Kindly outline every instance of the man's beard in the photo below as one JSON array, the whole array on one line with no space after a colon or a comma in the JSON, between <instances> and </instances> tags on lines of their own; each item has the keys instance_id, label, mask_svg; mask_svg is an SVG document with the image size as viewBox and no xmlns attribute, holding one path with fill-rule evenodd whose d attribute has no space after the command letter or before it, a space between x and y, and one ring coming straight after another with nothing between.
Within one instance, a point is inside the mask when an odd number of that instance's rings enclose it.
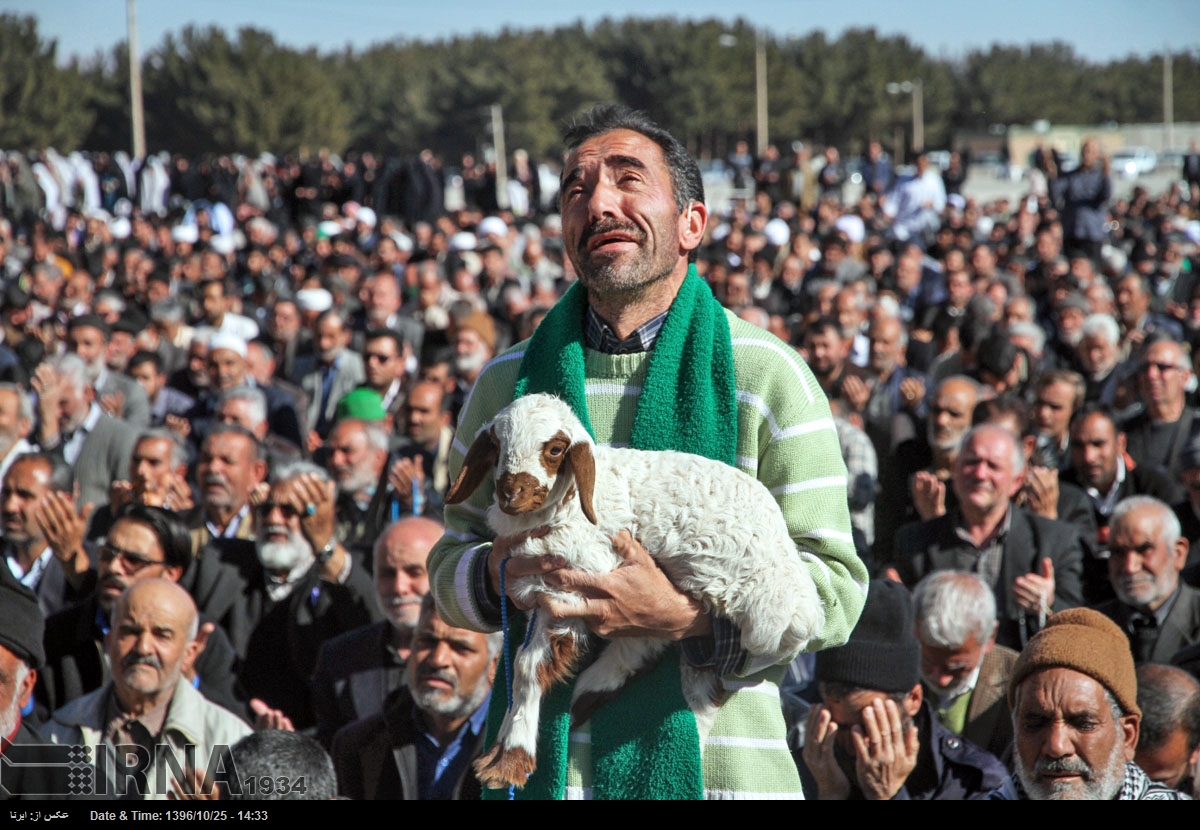
<instances>
[{"instance_id":1,"label":"man's beard","mask_svg":"<svg viewBox=\"0 0 1200 830\"><path fill-rule=\"evenodd\" d=\"M350 496L365 491L378 482L378 477L372 470L357 470L352 468L348 476L343 481L338 481L335 473L335 485L338 493Z\"/></svg>"},{"instance_id":2,"label":"man's beard","mask_svg":"<svg viewBox=\"0 0 1200 830\"><path fill-rule=\"evenodd\" d=\"M962 440L965 436L965 431L956 433L950 437L939 440L937 436L938 430L934 424L930 422L927 432L927 439L929 444L932 449L942 452L950 452L958 450L961 446Z\"/></svg>"},{"instance_id":3,"label":"man's beard","mask_svg":"<svg viewBox=\"0 0 1200 830\"><path fill-rule=\"evenodd\" d=\"M1173 592L1174 588L1168 584L1160 584L1159 579L1146 572L1132 575L1122 574L1112 581L1113 588L1120 602L1133 608L1140 609L1148 609L1151 604L1168 596ZM1163 574L1163 583L1170 582L1170 574Z\"/></svg>"},{"instance_id":4,"label":"man's beard","mask_svg":"<svg viewBox=\"0 0 1200 830\"><path fill-rule=\"evenodd\" d=\"M660 254L648 246L647 236L638 226L611 219L593 224L581 235L573 261L580 280L589 291L601 297L617 295L636 295L670 275L677 262L676 252L665 251ZM599 261L592 260L593 253L587 250L588 240L595 235L620 231L638 244L638 250L606 258L600 248Z\"/></svg>"},{"instance_id":5,"label":"man's beard","mask_svg":"<svg viewBox=\"0 0 1200 830\"><path fill-rule=\"evenodd\" d=\"M1116 739L1104 770L1095 770L1079 757L1059 759L1037 759L1031 772L1027 769L1019 752L1015 753L1016 769L1023 788L1033 800L1110 800L1116 796L1124 780L1125 760L1123 744ZM1050 779L1044 782L1036 776L1045 773L1079 773L1083 777L1079 782L1066 779ZM1121 729L1118 723L1114 728Z\"/></svg>"},{"instance_id":6,"label":"man's beard","mask_svg":"<svg viewBox=\"0 0 1200 830\"><path fill-rule=\"evenodd\" d=\"M377 592L376 597L379 608L394 629L403 632L411 632L415 630L419 621L419 613L409 614L405 611L414 610L419 610L422 600L420 596L401 597L396 595L386 602Z\"/></svg>"},{"instance_id":7,"label":"man's beard","mask_svg":"<svg viewBox=\"0 0 1200 830\"><path fill-rule=\"evenodd\" d=\"M13 735L20 720L21 706L19 692L25 677L23 666L18 668L13 689L14 689L10 705L6 711L0 711L0 738L7 739Z\"/></svg>"},{"instance_id":8,"label":"man's beard","mask_svg":"<svg viewBox=\"0 0 1200 830\"><path fill-rule=\"evenodd\" d=\"M487 696L490 690L490 686L485 677L481 676L477 681L475 688L468 694L463 694L459 687L457 678L452 672L436 671L423 674L417 669L418 681L423 677L433 677L453 684L454 688L450 691L440 689L424 690L416 683L411 684L413 697L418 708L436 714L452 718L460 718L468 716L476 710Z\"/></svg>"},{"instance_id":9,"label":"man's beard","mask_svg":"<svg viewBox=\"0 0 1200 830\"><path fill-rule=\"evenodd\" d=\"M260 562L266 570L274 572L290 572L313 557L312 545L297 531L279 527L268 527L257 543L257 554ZM265 541L274 533L287 532L287 541Z\"/></svg>"},{"instance_id":10,"label":"man's beard","mask_svg":"<svg viewBox=\"0 0 1200 830\"><path fill-rule=\"evenodd\" d=\"M464 354L460 353L455 356L455 367L458 374L463 375L469 375L480 371L486 363L488 359L486 352L480 351Z\"/></svg>"}]
</instances>

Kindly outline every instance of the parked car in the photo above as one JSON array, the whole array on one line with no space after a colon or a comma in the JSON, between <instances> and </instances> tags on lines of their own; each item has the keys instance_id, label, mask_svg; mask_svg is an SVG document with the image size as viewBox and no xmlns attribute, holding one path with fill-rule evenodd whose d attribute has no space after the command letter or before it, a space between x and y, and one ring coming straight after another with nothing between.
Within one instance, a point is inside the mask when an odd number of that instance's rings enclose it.
<instances>
[{"instance_id":1,"label":"parked car","mask_svg":"<svg viewBox=\"0 0 1200 830\"><path fill-rule=\"evenodd\" d=\"M1157 164L1157 156L1155 152L1147 147L1135 146L1118 149L1111 156L1111 170L1127 177L1132 178L1153 172Z\"/></svg>"}]
</instances>

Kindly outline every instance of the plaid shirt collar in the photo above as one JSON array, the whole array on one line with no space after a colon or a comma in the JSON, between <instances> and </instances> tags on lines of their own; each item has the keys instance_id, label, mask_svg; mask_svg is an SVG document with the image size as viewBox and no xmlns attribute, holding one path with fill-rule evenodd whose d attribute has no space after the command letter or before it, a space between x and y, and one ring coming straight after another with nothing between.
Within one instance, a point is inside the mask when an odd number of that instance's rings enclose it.
<instances>
[{"instance_id":1,"label":"plaid shirt collar","mask_svg":"<svg viewBox=\"0 0 1200 830\"><path fill-rule=\"evenodd\" d=\"M633 332L628 338L620 339L610 325L605 322L589 305L585 318L585 343L588 348L608 354L627 354L651 351L664 323L669 310L663 312L645 323Z\"/></svg>"}]
</instances>

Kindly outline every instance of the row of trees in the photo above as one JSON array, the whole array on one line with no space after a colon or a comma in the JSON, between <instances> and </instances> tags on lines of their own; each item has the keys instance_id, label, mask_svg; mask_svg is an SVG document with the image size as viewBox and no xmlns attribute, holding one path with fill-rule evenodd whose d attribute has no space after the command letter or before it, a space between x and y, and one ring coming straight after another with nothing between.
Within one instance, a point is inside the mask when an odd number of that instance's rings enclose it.
<instances>
[{"instance_id":1,"label":"row of trees","mask_svg":"<svg viewBox=\"0 0 1200 830\"><path fill-rule=\"evenodd\" d=\"M231 37L222 30L187 28L146 52L142 58L148 145L183 152L296 152L323 147L405 155L431 146L448 155L474 150L488 134L488 109L502 104L509 144L541 157L556 152L561 121L594 101L615 100L646 110L703 154L724 154L734 139L753 136L755 31L748 23L630 19L531 31L512 31L433 42L395 40L366 50L325 53L287 48L265 31L247 28ZM932 57L903 36L883 37L870 28L850 30L833 41L818 31L801 38L765 37L772 138L834 142L853 152L870 137L887 138L909 119L909 98L887 95L888 82L923 79L927 146L948 145L953 130L1047 119L1053 123L1152 122L1162 118L1162 57L1131 58L1100 65L1083 60L1065 43L992 47L955 60ZM127 46L90 61L59 66L55 44L38 36L35 19L4 15L0 17L0 147L110 150L129 147ZM1180 53L1173 57L1175 119L1200 121L1200 53Z\"/></svg>"}]
</instances>

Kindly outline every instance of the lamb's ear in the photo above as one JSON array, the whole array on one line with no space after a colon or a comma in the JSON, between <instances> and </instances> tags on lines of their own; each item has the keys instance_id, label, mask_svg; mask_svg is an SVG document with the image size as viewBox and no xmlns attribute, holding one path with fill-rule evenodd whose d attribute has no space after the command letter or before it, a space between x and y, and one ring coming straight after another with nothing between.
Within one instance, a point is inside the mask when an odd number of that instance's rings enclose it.
<instances>
[{"instance_id":1,"label":"lamb's ear","mask_svg":"<svg viewBox=\"0 0 1200 830\"><path fill-rule=\"evenodd\" d=\"M443 502L447 504L457 504L467 499L477 488L495 465L498 455L498 444L490 428L478 434L466 455L458 476L447 492Z\"/></svg>"},{"instance_id":2,"label":"lamb's ear","mask_svg":"<svg viewBox=\"0 0 1200 830\"><path fill-rule=\"evenodd\" d=\"M584 441L572 443L567 452L567 456L572 468L576 486L579 495L581 509L588 520L594 525L598 524L593 507L593 496L595 481L595 463L590 444Z\"/></svg>"}]
</instances>

